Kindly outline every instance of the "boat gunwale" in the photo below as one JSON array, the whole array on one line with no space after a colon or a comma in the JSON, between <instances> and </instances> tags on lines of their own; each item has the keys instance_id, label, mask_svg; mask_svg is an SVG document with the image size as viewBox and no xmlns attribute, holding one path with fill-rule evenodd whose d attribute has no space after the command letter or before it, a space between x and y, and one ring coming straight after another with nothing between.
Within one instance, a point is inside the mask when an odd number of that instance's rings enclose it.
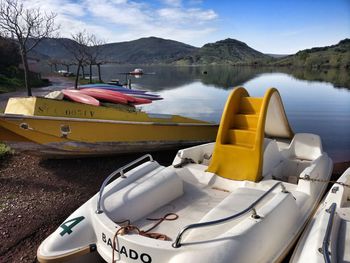
<instances>
[{"instance_id":1,"label":"boat gunwale","mask_svg":"<svg viewBox=\"0 0 350 263\"><path fill-rule=\"evenodd\" d=\"M2 119L6 121L7 120L16 119L14 120L21 119L46 120L57 121L63 121L82 122L101 123L120 124L143 125L147 125L170 126L195 126L214 127L218 127L219 125L220 124L210 123L196 123L188 122L190 123L182 122L155 122L129 121L113 120L101 119L96 119L74 118L61 117L43 116L34 116L18 114L10 114L6 113L8 114L0 114L0 120Z\"/></svg>"}]
</instances>

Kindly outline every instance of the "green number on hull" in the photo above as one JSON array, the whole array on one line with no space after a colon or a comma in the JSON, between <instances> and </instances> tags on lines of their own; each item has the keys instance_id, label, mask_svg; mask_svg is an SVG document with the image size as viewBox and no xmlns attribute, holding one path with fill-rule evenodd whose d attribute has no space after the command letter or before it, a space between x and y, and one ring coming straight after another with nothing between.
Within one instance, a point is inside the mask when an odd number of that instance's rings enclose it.
<instances>
[{"instance_id":1,"label":"green number on hull","mask_svg":"<svg viewBox=\"0 0 350 263\"><path fill-rule=\"evenodd\" d=\"M59 226L64 229L62 230L64 231L60 232L60 235L63 236L67 233L70 234L72 233L72 228L75 226L84 219L86 218L84 216L80 216L82 217L79 217L69 220L65 222L61 225ZM70 223L69 225L67 224Z\"/></svg>"}]
</instances>

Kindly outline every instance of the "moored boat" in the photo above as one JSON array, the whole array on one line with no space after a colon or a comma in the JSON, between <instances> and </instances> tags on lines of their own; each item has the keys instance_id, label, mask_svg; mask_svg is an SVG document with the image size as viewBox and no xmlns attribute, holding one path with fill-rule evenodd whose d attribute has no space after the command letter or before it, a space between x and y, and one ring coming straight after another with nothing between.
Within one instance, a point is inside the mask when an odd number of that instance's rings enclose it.
<instances>
[{"instance_id":1,"label":"moored boat","mask_svg":"<svg viewBox=\"0 0 350 263\"><path fill-rule=\"evenodd\" d=\"M291 262L307 263L322 262L350 262L350 168L348 168L332 187L321 204L305 230L292 256Z\"/></svg>"},{"instance_id":2,"label":"moored boat","mask_svg":"<svg viewBox=\"0 0 350 263\"><path fill-rule=\"evenodd\" d=\"M143 69L139 68L135 68L134 70L129 72L129 74L134 75L140 75L144 74Z\"/></svg>"},{"instance_id":3,"label":"moored boat","mask_svg":"<svg viewBox=\"0 0 350 263\"><path fill-rule=\"evenodd\" d=\"M40 262L52 262L70 260L82 261L81 254L85 257L100 255L106 262L188 262L273 262L282 260L298 237L320 200L327 185L312 180L328 180L332 170L332 161L323 150L320 138L316 135L303 133L294 135L288 123L279 94L276 89L270 89L263 98L251 98L242 87L233 91L226 104L215 143L204 144L181 150L177 153L172 166L166 167L159 165L150 155L146 155L117 170L107 177L97 194L84 204L62 223L38 248L37 257ZM110 182L117 175L121 176Z\"/></svg>"},{"instance_id":4,"label":"moored boat","mask_svg":"<svg viewBox=\"0 0 350 263\"><path fill-rule=\"evenodd\" d=\"M36 97L9 99L4 114L0 114L0 125L4 132L0 133L0 140L5 142L16 150L30 151L50 157L101 155L178 148L208 142L215 140L218 125L176 115L146 113L134 108L121 105L97 106ZM143 99L136 98L132 104L136 104Z\"/></svg>"}]
</instances>

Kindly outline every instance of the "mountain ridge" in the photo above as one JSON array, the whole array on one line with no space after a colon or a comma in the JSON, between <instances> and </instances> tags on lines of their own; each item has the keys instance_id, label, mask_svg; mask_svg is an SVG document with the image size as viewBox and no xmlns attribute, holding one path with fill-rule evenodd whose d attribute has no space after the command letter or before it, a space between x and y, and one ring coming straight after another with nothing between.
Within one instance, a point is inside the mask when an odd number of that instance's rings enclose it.
<instances>
[{"instance_id":1,"label":"mountain ridge","mask_svg":"<svg viewBox=\"0 0 350 263\"><path fill-rule=\"evenodd\" d=\"M252 48L245 43L238 40L229 38L212 43L208 43L199 48L177 41L155 37L144 37L136 40L104 44L99 46L101 54L101 58L107 63L130 64L163 64L186 65L207 65L226 64L230 65L279 66L314 67L350 67L350 39L345 39L334 45L323 47L316 47L299 51L295 54L289 55L277 55L265 54ZM68 43L72 44L73 40L65 38L55 39L49 38L42 41L34 50L32 56L40 59L71 60L72 56L65 47Z\"/></svg>"}]
</instances>

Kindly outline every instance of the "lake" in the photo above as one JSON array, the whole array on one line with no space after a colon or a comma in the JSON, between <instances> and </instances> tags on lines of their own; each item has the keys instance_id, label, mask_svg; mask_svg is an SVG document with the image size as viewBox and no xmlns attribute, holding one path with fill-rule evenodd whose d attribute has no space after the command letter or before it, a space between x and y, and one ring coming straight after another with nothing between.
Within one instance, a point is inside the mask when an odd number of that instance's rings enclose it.
<instances>
[{"instance_id":1,"label":"lake","mask_svg":"<svg viewBox=\"0 0 350 263\"><path fill-rule=\"evenodd\" d=\"M238 86L244 86L252 96L262 96L269 87L276 87L280 92L288 118L294 132L308 132L320 135L323 142L324 150L330 155L334 162L350 161L350 76L349 71L331 70L296 70L265 68L221 66L193 67L155 66L143 66L144 72L153 74L146 74L140 78L130 77L134 87L150 90L162 96L164 99L142 107L146 112L177 114L213 122L219 122L227 98L233 87ZM102 65L102 78L106 81L117 78L124 82L127 76L119 73L132 71L135 66ZM53 86L48 88L33 90L36 95L48 90L61 89L63 86ZM0 94L0 100L4 102L10 94ZM203 74L204 70L208 74Z\"/></svg>"},{"instance_id":2,"label":"lake","mask_svg":"<svg viewBox=\"0 0 350 263\"><path fill-rule=\"evenodd\" d=\"M236 67L224 66L192 67L143 66L144 72L154 73L156 74L145 75L140 78L131 77L132 84L137 87L153 91L160 95L165 99L142 107L146 112L152 112L178 114L194 118L215 122L219 122L227 98L233 87L238 86L244 86L252 96L263 96L268 87L276 87L280 92L290 124L295 132L308 132L320 135L323 142L324 149L335 162L350 161L350 81L349 72L333 70L313 71L289 71L285 69L281 73L269 68ZM105 65L102 70L104 81L117 78L125 82L125 76L117 73L131 71L133 67ZM203 74L204 70L208 74Z\"/></svg>"}]
</instances>

